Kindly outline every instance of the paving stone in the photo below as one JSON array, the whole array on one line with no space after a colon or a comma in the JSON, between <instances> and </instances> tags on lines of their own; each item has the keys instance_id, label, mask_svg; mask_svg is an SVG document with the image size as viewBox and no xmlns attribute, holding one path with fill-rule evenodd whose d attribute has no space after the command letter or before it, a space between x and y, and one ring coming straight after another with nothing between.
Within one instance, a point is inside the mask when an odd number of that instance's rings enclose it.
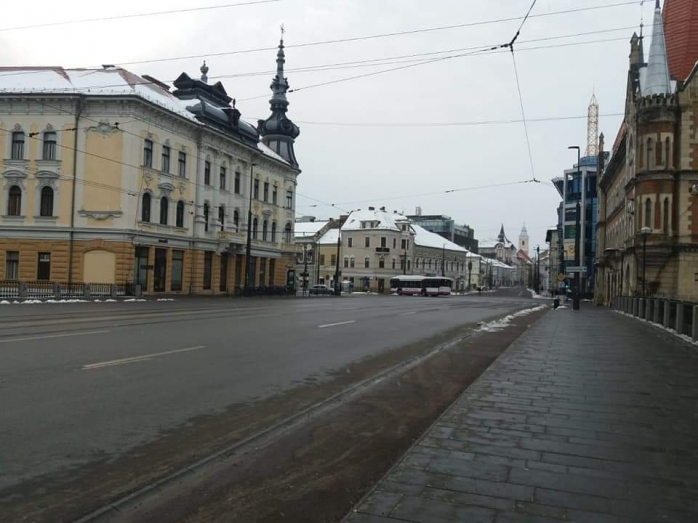
<instances>
[{"instance_id":1,"label":"paving stone","mask_svg":"<svg viewBox=\"0 0 698 523\"><path fill-rule=\"evenodd\" d=\"M464 505L472 505L499 510L514 510L516 502L513 500L503 498L445 490L427 487L423 491L422 496L434 499L438 499L452 503Z\"/></svg>"},{"instance_id":2,"label":"paving stone","mask_svg":"<svg viewBox=\"0 0 698 523\"><path fill-rule=\"evenodd\" d=\"M356 513L351 515L347 521L347 523L397 523L399 520L372 515L366 514Z\"/></svg>"},{"instance_id":3,"label":"paving stone","mask_svg":"<svg viewBox=\"0 0 698 523\"><path fill-rule=\"evenodd\" d=\"M593 511L604 513L610 513L613 504L613 500L596 496L566 492L551 489L537 488L535 492L535 501L541 503L555 506Z\"/></svg>"},{"instance_id":4,"label":"paving stone","mask_svg":"<svg viewBox=\"0 0 698 523\"><path fill-rule=\"evenodd\" d=\"M629 495L626 484L621 481L553 473L539 470L529 470L513 468L509 476L509 481L513 483L545 488L550 488L570 492L588 494L620 499L628 499Z\"/></svg>"},{"instance_id":5,"label":"paving stone","mask_svg":"<svg viewBox=\"0 0 698 523\"><path fill-rule=\"evenodd\" d=\"M439 458L435 457L428 463L427 470L437 473L496 481L505 481L510 472L508 466L482 462L477 462L469 460L461 460L449 458Z\"/></svg>"},{"instance_id":6,"label":"paving stone","mask_svg":"<svg viewBox=\"0 0 698 523\"><path fill-rule=\"evenodd\" d=\"M403 499L404 495L385 491L374 491L359 508L359 512L366 514L369 514L381 516L388 516L392 509Z\"/></svg>"},{"instance_id":7,"label":"paving stone","mask_svg":"<svg viewBox=\"0 0 698 523\"><path fill-rule=\"evenodd\" d=\"M491 523L496 513L494 510L482 507L458 505L442 501L421 497L405 497L403 501L392 511L391 516L398 519L402 518L407 520L428 523L455 523L459 522L480 523Z\"/></svg>"},{"instance_id":8,"label":"paving stone","mask_svg":"<svg viewBox=\"0 0 698 523\"><path fill-rule=\"evenodd\" d=\"M561 521L569 521L566 519L556 518L509 512L500 512L495 519L495 523L558 523Z\"/></svg>"},{"instance_id":9,"label":"paving stone","mask_svg":"<svg viewBox=\"0 0 698 523\"><path fill-rule=\"evenodd\" d=\"M403 494L419 495L424 489L424 487L420 485L415 485L390 481L381 481L377 486L377 490L396 493Z\"/></svg>"}]
</instances>

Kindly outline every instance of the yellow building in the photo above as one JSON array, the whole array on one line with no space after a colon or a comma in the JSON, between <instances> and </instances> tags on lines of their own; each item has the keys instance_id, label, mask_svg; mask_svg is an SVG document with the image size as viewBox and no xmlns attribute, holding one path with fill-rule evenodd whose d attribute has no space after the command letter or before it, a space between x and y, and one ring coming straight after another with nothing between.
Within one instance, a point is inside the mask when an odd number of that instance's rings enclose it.
<instances>
[{"instance_id":1,"label":"yellow building","mask_svg":"<svg viewBox=\"0 0 698 523\"><path fill-rule=\"evenodd\" d=\"M0 198L0 279L8 280L105 283L140 286L144 292L225 293L245 283L246 243L250 234L250 285L285 285L292 274L294 259L293 228L297 177L300 172L292 146L300 130L286 117L288 84L284 76L284 47L281 41L277 56L277 73L272 83L271 116L256 127L244 121L221 83L209 84L205 62L198 80L183 73L170 87L158 80L113 67L94 70L51 68L6 68L0 70L0 138L5 144L0 169L4 179Z\"/></svg>"}]
</instances>

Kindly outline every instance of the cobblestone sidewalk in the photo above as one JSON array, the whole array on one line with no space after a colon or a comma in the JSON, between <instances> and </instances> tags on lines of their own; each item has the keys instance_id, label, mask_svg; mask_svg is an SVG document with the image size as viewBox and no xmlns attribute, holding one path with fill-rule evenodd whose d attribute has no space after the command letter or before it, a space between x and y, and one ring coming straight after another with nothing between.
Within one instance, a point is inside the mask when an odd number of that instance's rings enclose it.
<instances>
[{"instance_id":1,"label":"cobblestone sidewalk","mask_svg":"<svg viewBox=\"0 0 698 523\"><path fill-rule=\"evenodd\" d=\"M350 523L387 523L399 521L431 523L454 522L634 522L698 522L698 350L660 330L608 310L586 307L577 313L567 308L550 312L514 343L466 393L432 426L346 521Z\"/></svg>"}]
</instances>

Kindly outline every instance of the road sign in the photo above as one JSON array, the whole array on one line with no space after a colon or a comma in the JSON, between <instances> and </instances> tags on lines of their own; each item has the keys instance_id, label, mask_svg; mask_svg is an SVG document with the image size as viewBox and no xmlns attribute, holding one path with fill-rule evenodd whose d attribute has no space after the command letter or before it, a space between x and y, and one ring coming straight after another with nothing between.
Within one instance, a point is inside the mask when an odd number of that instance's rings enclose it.
<instances>
[{"instance_id":1,"label":"road sign","mask_svg":"<svg viewBox=\"0 0 698 523\"><path fill-rule=\"evenodd\" d=\"M586 273L588 269L584 266L578 266L574 267L567 267L566 269L571 273Z\"/></svg>"},{"instance_id":2,"label":"road sign","mask_svg":"<svg viewBox=\"0 0 698 523\"><path fill-rule=\"evenodd\" d=\"M559 282L563 282L566 278L565 274L559 273L558 272L557 279Z\"/></svg>"}]
</instances>

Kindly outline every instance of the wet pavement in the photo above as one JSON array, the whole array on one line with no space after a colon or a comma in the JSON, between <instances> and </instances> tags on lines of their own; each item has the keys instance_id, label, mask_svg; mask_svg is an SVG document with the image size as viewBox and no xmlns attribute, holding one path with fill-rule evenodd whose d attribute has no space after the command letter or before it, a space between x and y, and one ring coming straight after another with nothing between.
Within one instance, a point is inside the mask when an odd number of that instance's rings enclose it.
<instances>
[{"instance_id":1,"label":"wet pavement","mask_svg":"<svg viewBox=\"0 0 698 523\"><path fill-rule=\"evenodd\" d=\"M347 523L434 522L526 522L539 523L565 521L604 523L615 522L698 522L698 349L660 330L607 310L585 306L579 313L566 308L547 314L520 338L454 403L347 518Z\"/></svg>"}]
</instances>

